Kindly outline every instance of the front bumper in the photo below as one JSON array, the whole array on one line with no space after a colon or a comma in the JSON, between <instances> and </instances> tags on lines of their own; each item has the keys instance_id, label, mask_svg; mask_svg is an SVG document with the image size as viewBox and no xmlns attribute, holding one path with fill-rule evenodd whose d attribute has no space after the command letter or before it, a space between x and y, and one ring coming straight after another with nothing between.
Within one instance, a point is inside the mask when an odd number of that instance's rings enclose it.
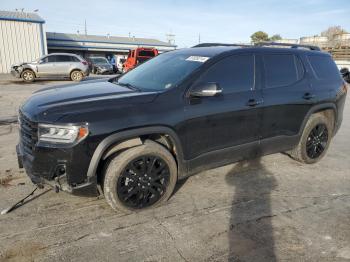
<instances>
[{"instance_id":1,"label":"front bumper","mask_svg":"<svg viewBox=\"0 0 350 262\"><path fill-rule=\"evenodd\" d=\"M96 70L97 74L103 74L110 73L114 73L113 67L109 68L103 67L96 67Z\"/></svg>"},{"instance_id":2,"label":"front bumper","mask_svg":"<svg viewBox=\"0 0 350 262\"><path fill-rule=\"evenodd\" d=\"M65 171L71 170L67 164L69 164L67 161L61 162L58 160L54 162L47 157L44 162L39 162L35 161L35 157L24 153L22 149L21 144L17 144L16 148L18 163L19 167L25 169L27 174L33 183L39 185L48 185L52 187L75 195L84 196L98 196L97 184L97 180L96 176L92 177L88 177L83 183L69 183L66 172L61 172L63 166Z\"/></svg>"},{"instance_id":3,"label":"front bumper","mask_svg":"<svg viewBox=\"0 0 350 262\"><path fill-rule=\"evenodd\" d=\"M21 77L21 73L13 68L11 68L11 74L13 77L20 78Z\"/></svg>"}]
</instances>

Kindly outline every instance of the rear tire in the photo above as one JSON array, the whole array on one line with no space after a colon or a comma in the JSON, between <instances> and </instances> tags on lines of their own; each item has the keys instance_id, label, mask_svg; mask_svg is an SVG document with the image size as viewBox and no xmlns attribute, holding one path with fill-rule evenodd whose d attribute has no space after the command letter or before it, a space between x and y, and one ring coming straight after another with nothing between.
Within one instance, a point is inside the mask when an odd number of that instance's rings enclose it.
<instances>
[{"instance_id":1,"label":"rear tire","mask_svg":"<svg viewBox=\"0 0 350 262\"><path fill-rule=\"evenodd\" d=\"M308 164L316 163L324 157L329 147L332 136L333 128L333 122L322 113L316 113L311 116L306 125L304 129L300 140L297 146L292 150L287 153L294 159L300 162Z\"/></svg>"},{"instance_id":2,"label":"rear tire","mask_svg":"<svg viewBox=\"0 0 350 262\"><path fill-rule=\"evenodd\" d=\"M21 76L23 80L23 81L28 82L34 82L35 80L35 75L33 71L28 69L27 69L23 71L21 75Z\"/></svg>"},{"instance_id":3,"label":"rear tire","mask_svg":"<svg viewBox=\"0 0 350 262\"><path fill-rule=\"evenodd\" d=\"M75 70L71 72L70 77L71 80L76 82L80 82L83 78L83 73L79 70Z\"/></svg>"},{"instance_id":4,"label":"rear tire","mask_svg":"<svg viewBox=\"0 0 350 262\"><path fill-rule=\"evenodd\" d=\"M104 194L107 202L113 209L128 212L142 210L158 206L167 201L172 194L177 181L177 166L174 158L170 152L163 146L153 141L147 140L143 145L137 146L122 152L108 161L105 171L103 184Z\"/></svg>"}]
</instances>

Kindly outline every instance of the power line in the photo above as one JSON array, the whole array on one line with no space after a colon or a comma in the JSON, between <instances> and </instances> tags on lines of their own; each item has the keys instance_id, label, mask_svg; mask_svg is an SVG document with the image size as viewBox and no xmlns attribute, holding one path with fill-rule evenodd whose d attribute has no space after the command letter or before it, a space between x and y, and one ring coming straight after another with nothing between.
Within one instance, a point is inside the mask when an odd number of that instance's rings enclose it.
<instances>
[{"instance_id":1,"label":"power line","mask_svg":"<svg viewBox=\"0 0 350 262\"><path fill-rule=\"evenodd\" d=\"M167 34L166 35L168 43L174 45L175 43L175 36L177 35L169 33Z\"/></svg>"}]
</instances>

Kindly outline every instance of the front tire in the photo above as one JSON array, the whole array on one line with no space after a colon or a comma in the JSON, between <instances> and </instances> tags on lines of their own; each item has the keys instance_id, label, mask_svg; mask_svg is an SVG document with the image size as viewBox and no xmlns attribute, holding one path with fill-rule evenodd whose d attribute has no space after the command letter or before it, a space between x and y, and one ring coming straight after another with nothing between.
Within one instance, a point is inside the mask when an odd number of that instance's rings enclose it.
<instances>
[{"instance_id":1,"label":"front tire","mask_svg":"<svg viewBox=\"0 0 350 262\"><path fill-rule=\"evenodd\" d=\"M106 200L111 207L116 210L121 210L125 212L136 211L158 206L167 201L171 195L177 182L177 166L174 158L170 152L163 146L153 141L147 140L143 145L131 148L119 154L111 159L106 166L103 187Z\"/></svg>"},{"instance_id":2,"label":"front tire","mask_svg":"<svg viewBox=\"0 0 350 262\"><path fill-rule=\"evenodd\" d=\"M75 70L71 72L70 77L71 80L76 82L80 82L83 78L83 73L79 70Z\"/></svg>"},{"instance_id":3,"label":"front tire","mask_svg":"<svg viewBox=\"0 0 350 262\"><path fill-rule=\"evenodd\" d=\"M23 81L28 82L34 82L35 78L35 75L33 71L31 70L27 70L29 69L25 70L22 73L21 78L22 76Z\"/></svg>"},{"instance_id":4,"label":"front tire","mask_svg":"<svg viewBox=\"0 0 350 262\"><path fill-rule=\"evenodd\" d=\"M292 151L288 152L291 157L296 160L300 162L310 164L315 163L322 159L325 155L329 147L332 136L333 128L333 122L322 113L316 113L311 116L306 125L304 129L300 140L298 144Z\"/></svg>"}]
</instances>

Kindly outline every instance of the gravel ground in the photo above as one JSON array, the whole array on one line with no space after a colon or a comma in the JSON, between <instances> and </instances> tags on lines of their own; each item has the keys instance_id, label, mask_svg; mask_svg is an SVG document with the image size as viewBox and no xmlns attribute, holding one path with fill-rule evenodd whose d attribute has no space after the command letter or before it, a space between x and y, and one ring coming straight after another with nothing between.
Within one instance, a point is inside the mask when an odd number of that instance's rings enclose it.
<instances>
[{"instance_id":1,"label":"gravel ground","mask_svg":"<svg viewBox=\"0 0 350 262\"><path fill-rule=\"evenodd\" d=\"M122 213L112 211L103 199L75 197L65 193L57 194L47 188L43 189L36 193L37 197L9 214L0 216L0 261L228 261L350 261L350 143L349 136L350 122L350 109L348 101L344 114L343 126L333 141L328 154L320 163L313 165L303 165L282 154L276 154L207 171L192 177L179 184L176 192L166 205L148 211L126 215ZM18 169L15 154L15 146L17 142L18 128L16 123L0 125L0 209L6 208L34 188L23 171ZM0 119L15 117L19 104L34 91L44 86L56 84L66 84L66 81L38 82L29 85L18 82L9 82L0 79Z\"/></svg>"}]
</instances>

